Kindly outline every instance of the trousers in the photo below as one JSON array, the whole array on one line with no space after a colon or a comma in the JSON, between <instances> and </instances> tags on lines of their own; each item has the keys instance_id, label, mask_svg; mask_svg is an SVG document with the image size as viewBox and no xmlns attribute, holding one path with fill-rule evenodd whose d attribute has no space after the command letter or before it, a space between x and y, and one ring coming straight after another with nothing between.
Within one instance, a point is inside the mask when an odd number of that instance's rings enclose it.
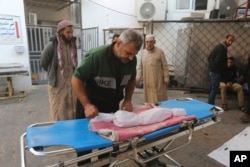
<instances>
[{"instance_id":1,"label":"trousers","mask_svg":"<svg viewBox=\"0 0 250 167\"><path fill-rule=\"evenodd\" d=\"M219 73L214 72L210 72L211 84L211 90L208 97L208 103L214 105L215 103L216 94L219 92L219 85L221 78L221 74Z\"/></svg>"},{"instance_id":2,"label":"trousers","mask_svg":"<svg viewBox=\"0 0 250 167\"><path fill-rule=\"evenodd\" d=\"M237 93L238 103L239 107L245 106L244 105L244 94L243 89L241 85L237 83L233 83L232 87L229 88L224 82L220 82L220 89L222 104L227 104L227 93L229 89Z\"/></svg>"}]
</instances>

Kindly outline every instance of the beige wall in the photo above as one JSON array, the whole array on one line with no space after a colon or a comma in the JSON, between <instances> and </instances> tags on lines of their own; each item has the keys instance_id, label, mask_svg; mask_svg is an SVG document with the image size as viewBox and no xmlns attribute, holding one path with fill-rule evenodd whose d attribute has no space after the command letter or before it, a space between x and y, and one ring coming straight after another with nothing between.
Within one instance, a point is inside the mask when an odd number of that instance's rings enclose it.
<instances>
[{"instance_id":1,"label":"beige wall","mask_svg":"<svg viewBox=\"0 0 250 167\"><path fill-rule=\"evenodd\" d=\"M2 16L8 16L18 18L18 24L19 40L7 40L12 37L10 37L3 35L1 35L1 39L0 48L1 52L0 57L0 63L21 63L29 72L30 68L29 59L29 55L27 39L25 20L24 9L24 5L22 0L1 0L0 11ZM16 77L12 77L13 85L14 89L17 90L24 90L31 89L31 77L29 76L18 76ZM0 78L0 91L6 89L6 84L5 79L7 78ZM23 52L20 53L16 52L15 48L16 46L20 46L24 48Z\"/></svg>"},{"instance_id":2,"label":"beige wall","mask_svg":"<svg viewBox=\"0 0 250 167\"><path fill-rule=\"evenodd\" d=\"M56 9L48 8L34 7L26 6L25 9L26 22L28 23L28 17L29 13L36 13L37 15L38 24L39 22L42 25L56 25L57 22L63 19L71 19L70 16L70 8L68 7L66 7L58 11L54 10Z\"/></svg>"}]
</instances>

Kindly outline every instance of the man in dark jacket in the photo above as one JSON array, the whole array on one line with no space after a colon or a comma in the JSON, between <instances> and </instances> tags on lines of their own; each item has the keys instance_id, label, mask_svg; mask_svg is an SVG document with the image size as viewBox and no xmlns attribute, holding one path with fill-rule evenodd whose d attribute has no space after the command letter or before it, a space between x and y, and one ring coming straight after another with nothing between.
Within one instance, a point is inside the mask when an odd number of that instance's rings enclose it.
<instances>
[{"instance_id":1,"label":"man in dark jacket","mask_svg":"<svg viewBox=\"0 0 250 167\"><path fill-rule=\"evenodd\" d=\"M226 69L227 63L227 47L228 47L232 44L234 40L234 36L229 34L226 37L222 42L215 46L211 53L209 55L208 59L209 67L211 82L211 89L210 93L208 97L208 103L214 105L215 103L215 101L216 95L219 89L219 84L221 79L221 75L224 70Z\"/></svg>"},{"instance_id":2,"label":"man in dark jacket","mask_svg":"<svg viewBox=\"0 0 250 167\"><path fill-rule=\"evenodd\" d=\"M245 111L244 102L244 94L242 86L238 82L238 74L237 76L238 71L237 67L235 65L235 58L233 57L228 57L227 62L227 66L226 70L222 73L220 85L220 89L222 101L222 107L225 111L228 110L227 103L227 94L228 90L233 90L231 91L237 92L239 109L243 111Z\"/></svg>"},{"instance_id":3,"label":"man in dark jacket","mask_svg":"<svg viewBox=\"0 0 250 167\"><path fill-rule=\"evenodd\" d=\"M76 97L72 89L71 82L71 78L74 70L77 66L77 58L76 39L73 35L73 24L68 20L63 20L58 23L57 27L57 31L55 35L46 45L43 50L41 54L41 65L46 72L47 70L48 78L48 90L50 109L50 120L53 121L75 119L75 109Z\"/></svg>"}]
</instances>

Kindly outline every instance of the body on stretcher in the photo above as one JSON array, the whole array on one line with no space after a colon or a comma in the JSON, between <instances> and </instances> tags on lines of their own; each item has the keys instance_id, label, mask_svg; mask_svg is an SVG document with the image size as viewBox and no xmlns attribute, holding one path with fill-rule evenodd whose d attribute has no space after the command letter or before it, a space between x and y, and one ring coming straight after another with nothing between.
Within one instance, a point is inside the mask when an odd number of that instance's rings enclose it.
<instances>
[{"instance_id":1,"label":"body on stretcher","mask_svg":"<svg viewBox=\"0 0 250 167\"><path fill-rule=\"evenodd\" d=\"M160 129L153 132L138 136L136 136L124 141L117 141L115 142L105 138L94 132L89 129L89 120L87 119L60 121L52 123L39 123L29 126L24 134L20 137L21 151L21 166L25 167L29 162L26 155L29 152L36 156L45 156L47 159L49 156L62 155L70 153L88 151L92 151L91 153L78 157L74 157L70 159L61 161L55 164L49 165L52 167L59 167L68 166L84 160L92 160L88 165L95 166L101 166L106 164L110 164L110 166L115 166L130 160L134 161L139 166L146 166L148 162L155 160L161 156L165 156L170 162L176 166L182 166L167 154L181 148L186 145L191 141L193 132L196 130L201 129L219 122L218 115L224 111L220 108L195 99L188 98L183 99L175 99L161 102L159 106L169 108L184 108L186 111L188 116L195 115L194 119L183 120L174 124ZM183 143L177 145L173 144L175 140L185 135L188 139ZM52 150L50 149L55 146L68 146L61 149ZM109 154L107 158L98 159L99 155Z\"/></svg>"}]
</instances>

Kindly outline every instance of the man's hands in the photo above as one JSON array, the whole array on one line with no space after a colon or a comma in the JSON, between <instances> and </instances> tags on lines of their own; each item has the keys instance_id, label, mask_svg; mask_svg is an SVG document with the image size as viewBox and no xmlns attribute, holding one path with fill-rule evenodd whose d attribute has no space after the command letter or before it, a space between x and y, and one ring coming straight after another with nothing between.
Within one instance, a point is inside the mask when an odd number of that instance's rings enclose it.
<instances>
[{"instance_id":1,"label":"man's hands","mask_svg":"<svg viewBox=\"0 0 250 167\"><path fill-rule=\"evenodd\" d=\"M228 88L232 88L233 83L231 82L227 82L226 85Z\"/></svg>"},{"instance_id":2,"label":"man's hands","mask_svg":"<svg viewBox=\"0 0 250 167\"><path fill-rule=\"evenodd\" d=\"M129 111L133 111L133 106L131 102L132 101L128 101L124 100L121 106L121 109L124 110Z\"/></svg>"},{"instance_id":3,"label":"man's hands","mask_svg":"<svg viewBox=\"0 0 250 167\"><path fill-rule=\"evenodd\" d=\"M89 119L93 118L97 116L99 112L98 108L94 105L89 103L90 104L86 104L84 107L84 110L86 118L90 118Z\"/></svg>"},{"instance_id":4,"label":"man's hands","mask_svg":"<svg viewBox=\"0 0 250 167\"><path fill-rule=\"evenodd\" d=\"M140 85L140 81L141 81L139 78L138 81L137 79L135 83L137 87L138 86Z\"/></svg>"},{"instance_id":5,"label":"man's hands","mask_svg":"<svg viewBox=\"0 0 250 167\"><path fill-rule=\"evenodd\" d=\"M170 83L165 81L164 83L166 86L167 89L169 85L169 84Z\"/></svg>"},{"instance_id":6,"label":"man's hands","mask_svg":"<svg viewBox=\"0 0 250 167\"><path fill-rule=\"evenodd\" d=\"M86 118L92 119L93 118L97 116L98 116L99 112L98 108L94 105L90 103L88 105L87 103L84 107L84 110ZM129 111L133 111L133 106L131 102L132 101L124 100L121 106L121 109L124 110Z\"/></svg>"}]
</instances>

